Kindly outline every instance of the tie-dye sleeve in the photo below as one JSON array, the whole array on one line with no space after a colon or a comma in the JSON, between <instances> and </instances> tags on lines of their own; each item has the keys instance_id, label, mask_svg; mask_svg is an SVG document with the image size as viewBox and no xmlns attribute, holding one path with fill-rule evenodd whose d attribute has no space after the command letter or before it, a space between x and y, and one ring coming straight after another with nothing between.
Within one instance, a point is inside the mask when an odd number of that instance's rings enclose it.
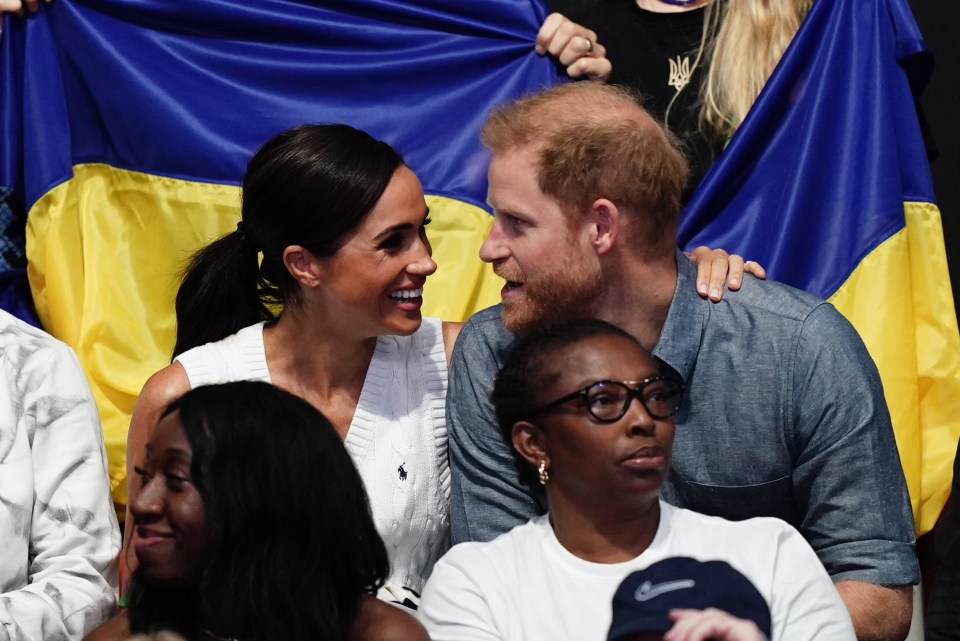
<instances>
[{"instance_id":1,"label":"tie-dye sleeve","mask_svg":"<svg viewBox=\"0 0 960 641\"><path fill-rule=\"evenodd\" d=\"M75 355L67 346L34 329L19 325L4 314L0 319L0 536L4 541L0 555L0 640L80 639L110 615L115 605L116 561L120 543L117 523L110 496L103 442L97 411L88 385Z\"/></svg>"}]
</instances>

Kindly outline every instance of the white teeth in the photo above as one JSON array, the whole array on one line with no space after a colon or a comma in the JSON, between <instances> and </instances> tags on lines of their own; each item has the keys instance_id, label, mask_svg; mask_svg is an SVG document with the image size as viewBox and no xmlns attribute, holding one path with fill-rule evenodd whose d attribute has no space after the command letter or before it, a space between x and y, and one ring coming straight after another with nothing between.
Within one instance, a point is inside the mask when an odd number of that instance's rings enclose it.
<instances>
[{"instance_id":1,"label":"white teeth","mask_svg":"<svg viewBox=\"0 0 960 641\"><path fill-rule=\"evenodd\" d=\"M420 287L415 289L409 290L398 290L390 294L390 297L396 300L403 300L420 297L423 293L423 289L424 288Z\"/></svg>"}]
</instances>

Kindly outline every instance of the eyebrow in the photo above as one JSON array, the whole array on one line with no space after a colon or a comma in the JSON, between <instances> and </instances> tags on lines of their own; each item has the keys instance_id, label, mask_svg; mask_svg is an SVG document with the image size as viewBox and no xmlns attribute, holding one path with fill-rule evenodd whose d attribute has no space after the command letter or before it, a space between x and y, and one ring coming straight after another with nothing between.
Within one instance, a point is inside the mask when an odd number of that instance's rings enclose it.
<instances>
[{"instance_id":1,"label":"eyebrow","mask_svg":"<svg viewBox=\"0 0 960 641\"><path fill-rule=\"evenodd\" d=\"M392 226L384 230L375 236L372 240L377 241L396 232L411 229L414 227L411 223L403 223L398 225ZM429 208L425 208L422 221L426 220L430 213Z\"/></svg>"}]
</instances>

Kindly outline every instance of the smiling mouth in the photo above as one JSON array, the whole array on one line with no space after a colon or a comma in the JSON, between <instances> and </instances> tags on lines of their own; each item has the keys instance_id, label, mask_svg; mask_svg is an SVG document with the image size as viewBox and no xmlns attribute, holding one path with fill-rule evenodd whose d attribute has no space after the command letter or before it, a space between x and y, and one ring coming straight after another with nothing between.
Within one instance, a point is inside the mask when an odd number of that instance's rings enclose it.
<instances>
[{"instance_id":1,"label":"smiling mouth","mask_svg":"<svg viewBox=\"0 0 960 641\"><path fill-rule=\"evenodd\" d=\"M501 298L505 300L505 301L514 296L519 294L524 284L521 282L508 280L501 291Z\"/></svg>"},{"instance_id":2,"label":"smiling mouth","mask_svg":"<svg viewBox=\"0 0 960 641\"><path fill-rule=\"evenodd\" d=\"M390 293L389 296L392 300L403 301L418 298L422 296L423 292L423 286L413 289L409 289L397 290Z\"/></svg>"},{"instance_id":3,"label":"smiling mouth","mask_svg":"<svg viewBox=\"0 0 960 641\"><path fill-rule=\"evenodd\" d=\"M145 553L156 545L163 543L173 538L173 534L169 532L164 532L149 530L142 531L138 529L133 540L133 545L135 552L139 555Z\"/></svg>"}]
</instances>

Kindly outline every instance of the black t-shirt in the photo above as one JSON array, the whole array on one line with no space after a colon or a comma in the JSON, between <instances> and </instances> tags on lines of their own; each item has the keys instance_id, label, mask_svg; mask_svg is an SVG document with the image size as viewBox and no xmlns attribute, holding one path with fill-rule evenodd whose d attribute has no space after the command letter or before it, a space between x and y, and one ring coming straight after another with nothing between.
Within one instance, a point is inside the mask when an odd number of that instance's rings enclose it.
<instances>
[{"instance_id":1,"label":"black t-shirt","mask_svg":"<svg viewBox=\"0 0 960 641\"><path fill-rule=\"evenodd\" d=\"M691 166L691 174L684 200L687 199L722 149L723 141L715 134L701 132L699 125L700 98L699 94L706 70L706 60L695 66L703 31L704 8L674 13L656 13L639 8L633 0L548 0L549 8L596 32L600 43L605 47L613 68L609 82L633 88L643 94L645 107L659 119L679 138Z\"/></svg>"}]
</instances>

